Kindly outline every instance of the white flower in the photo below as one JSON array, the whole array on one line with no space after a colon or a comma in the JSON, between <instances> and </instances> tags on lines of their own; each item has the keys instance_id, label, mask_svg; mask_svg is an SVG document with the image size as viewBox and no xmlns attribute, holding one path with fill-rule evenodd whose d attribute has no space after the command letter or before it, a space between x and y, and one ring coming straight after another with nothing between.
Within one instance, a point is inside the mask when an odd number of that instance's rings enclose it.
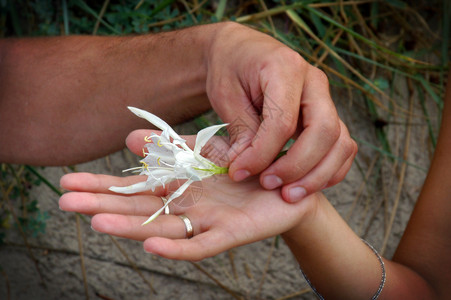
<instances>
[{"instance_id":1,"label":"white flower","mask_svg":"<svg viewBox=\"0 0 451 300\"><path fill-rule=\"evenodd\" d=\"M108 189L114 192L126 194L131 194L150 190L154 191L156 187L162 186L176 179L186 179L187 181L171 194L165 205L156 212L146 221L142 225L147 224L156 218L166 207L173 200L182 195L192 182L201 180L216 174L223 174L228 172L228 168L220 167L216 166L213 162L200 155L201 149L216 132L228 124L210 126L198 132L194 149L193 151L186 145L185 141L164 121L158 117L150 113L140 109L132 107L127 107L137 116L145 119L163 131L161 135L153 134L144 139L149 143L145 145L144 153L145 157L141 160L142 166L124 171L135 170L140 171L140 175L147 175L148 180L124 187L117 187L113 186Z\"/></svg>"}]
</instances>

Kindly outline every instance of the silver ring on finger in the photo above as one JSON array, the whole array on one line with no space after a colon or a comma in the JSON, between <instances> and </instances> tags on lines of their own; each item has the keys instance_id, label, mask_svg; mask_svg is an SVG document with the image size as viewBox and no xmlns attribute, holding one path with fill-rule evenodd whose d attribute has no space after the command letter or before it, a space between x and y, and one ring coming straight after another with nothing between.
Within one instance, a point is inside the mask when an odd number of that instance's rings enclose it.
<instances>
[{"instance_id":1,"label":"silver ring on finger","mask_svg":"<svg viewBox=\"0 0 451 300\"><path fill-rule=\"evenodd\" d=\"M194 234L193 233L193 227L190 219L185 215L179 215L179 216L184 223L185 224L186 232L186 238L188 239L192 238Z\"/></svg>"},{"instance_id":2,"label":"silver ring on finger","mask_svg":"<svg viewBox=\"0 0 451 300\"><path fill-rule=\"evenodd\" d=\"M169 206L167 205L165 208L164 210L164 214L168 215L169 214L170 214ZM168 200L164 197L159 197L162 199L163 203L163 205L166 205L166 204Z\"/></svg>"}]
</instances>

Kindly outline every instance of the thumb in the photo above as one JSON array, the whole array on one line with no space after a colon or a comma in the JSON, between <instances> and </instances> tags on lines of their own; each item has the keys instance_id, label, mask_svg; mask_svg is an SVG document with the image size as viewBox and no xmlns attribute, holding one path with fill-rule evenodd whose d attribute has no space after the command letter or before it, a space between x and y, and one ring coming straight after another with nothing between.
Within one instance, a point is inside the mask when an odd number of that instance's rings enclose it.
<instances>
[{"instance_id":1,"label":"thumb","mask_svg":"<svg viewBox=\"0 0 451 300\"><path fill-rule=\"evenodd\" d=\"M259 118L253 118L243 114L240 115L234 117L235 118L229 123L228 130L230 138L230 142L231 146L228 152L229 159L232 161L250 145L255 137L258 129L259 123Z\"/></svg>"},{"instance_id":2,"label":"thumb","mask_svg":"<svg viewBox=\"0 0 451 300\"><path fill-rule=\"evenodd\" d=\"M233 106L223 107L217 109L218 114L225 123L228 123L227 130L229 134L229 142L230 146L227 155L229 161L232 162L247 148L251 145L257 134L258 129L261 123L260 116L260 112L257 111L257 107L261 107L263 100L263 96L251 101L247 98L234 102Z\"/></svg>"}]
</instances>

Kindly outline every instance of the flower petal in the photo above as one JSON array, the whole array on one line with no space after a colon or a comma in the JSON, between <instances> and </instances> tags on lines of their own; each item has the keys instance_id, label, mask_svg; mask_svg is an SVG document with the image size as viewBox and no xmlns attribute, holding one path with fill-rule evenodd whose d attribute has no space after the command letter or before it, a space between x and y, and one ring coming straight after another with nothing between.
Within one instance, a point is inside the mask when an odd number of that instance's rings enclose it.
<instances>
[{"instance_id":1,"label":"flower petal","mask_svg":"<svg viewBox=\"0 0 451 300\"><path fill-rule=\"evenodd\" d=\"M188 180L182 185L173 193L171 195L167 200L167 201L163 207L162 207L145 221L146 222L142 223L142 226L147 224L151 222L160 215L163 211L169 204L170 202L176 198L177 198L183 194L184 192L189 186L193 181L194 180Z\"/></svg>"},{"instance_id":2,"label":"flower petal","mask_svg":"<svg viewBox=\"0 0 451 300\"><path fill-rule=\"evenodd\" d=\"M148 175L147 183L154 192L156 187L161 186L165 187L165 184L169 183L174 180L179 178L175 175L177 175L174 171L170 171L170 173L168 174L163 174L160 172L156 172L160 170L156 170L145 174ZM186 179L186 176L182 177Z\"/></svg>"},{"instance_id":3,"label":"flower petal","mask_svg":"<svg viewBox=\"0 0 451 300\"><path fill-rule=\"evenodd\" d=\"M128 194L132 194L141 192L146 191L151 189L147 184L146 180L132 185L123 187L112 186L108 189L111 191L116 192L114 193Z\"/></svg>"},{"instance_id":4,"label":"flower petal","mask_svg":"<svg viewBox=\"0 0 451 300\"><path fill-rule=\"evenodd\" d=\"M128 106L128 109L134 113L136 115L141 118L145 119L164 132L166 132L179 144L185 149L187 148L191 151L187 145L186 145L184 140L171 128L169 124L168 124L163 120L155 115L151 113L134 107Z\"/></svg>"},{"instance_id":5,"label":"flower petal","mask_svg":"<svg viewBox=\"0 0 451 300\"><path fill-rule=\"evenodd\" d=\"M190 179L190 180L197 181L201 181L202 179L197 172L190 166L186 166L185 169L186 177Z\"/></svg>"},{"instance_id":6,"label":"flower petal","mask_svg":"<svg viewBox=\"0 0 451 300\"><path fill-rule=\"evenodd\" d=\"M174 156L174 152L165 147L157 142L154 141L153 143L149 143L144 146L147 148L147 152L145 158L141 161L152 167L159 167L157 166L166 167L169 165L174 165L176 160ZM180 151L182 151L179 147Z\"/></svg>"},{"instance_id":7,"label":"flower petal","mask_svg":"<svg viewBox=\"0 0 451 300\"><path fill-rule=\"evenodd\" d=\"M221 125L216 125L210 126L199 131L197 135L194 150L195 155L199 155L202 148L215 133L220 129L228 125L229 124L219 124Z\"/></svg>"},{"instance_id":8,"label":"flower petal","mask_svg":"<svg viewBox=\"0 0 451 300\"><path fill-rule=\"evenodd\" d=\"M179 151L181 152L175 153L175 159L177 164L180 165L185 165L187 164L196 166L199 163L194 156L192 152L183 151Z\"/></svg>"}]
</instances>

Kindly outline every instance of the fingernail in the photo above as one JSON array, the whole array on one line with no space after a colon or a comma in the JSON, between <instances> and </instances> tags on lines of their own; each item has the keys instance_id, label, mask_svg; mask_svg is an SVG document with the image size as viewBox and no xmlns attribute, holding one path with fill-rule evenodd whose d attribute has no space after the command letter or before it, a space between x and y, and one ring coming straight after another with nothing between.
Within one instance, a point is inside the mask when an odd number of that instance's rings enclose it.
<instances>
[{"instance_id":1,"label":"fingernail","mask_svg":"<svg viewBox=\"0 0 451 300\"><path fill-rule=\"evenodd\" d=\"M305 189L306 188L301 187L297 186L299 187L294 187L290 188L288 193L290 202L295 202L299 201L305 197L307 193Z\"/></svg>"},{"instance_id":2,"label":"fingernail","mask_svg":"<svg viewBox=\"0 0 451 300\"><path fill-rule=\"evenodd\" d=\"M234 173L233 178L234 181L241 181L245 179L250 176L250 172L246 170L239 170Z\"/></svg>"},{"instance_id":3,"label":"fingernail","mask_svg":"<svg viewBox=\"0 0 451 300\"><path fill-rule=\"evenodd\" d=\"M263 178L262 184L264 187L265 188L271 190L280 187L283 183L282 179L275 175L268 175Z\"/></svg>"}]
</instances>

